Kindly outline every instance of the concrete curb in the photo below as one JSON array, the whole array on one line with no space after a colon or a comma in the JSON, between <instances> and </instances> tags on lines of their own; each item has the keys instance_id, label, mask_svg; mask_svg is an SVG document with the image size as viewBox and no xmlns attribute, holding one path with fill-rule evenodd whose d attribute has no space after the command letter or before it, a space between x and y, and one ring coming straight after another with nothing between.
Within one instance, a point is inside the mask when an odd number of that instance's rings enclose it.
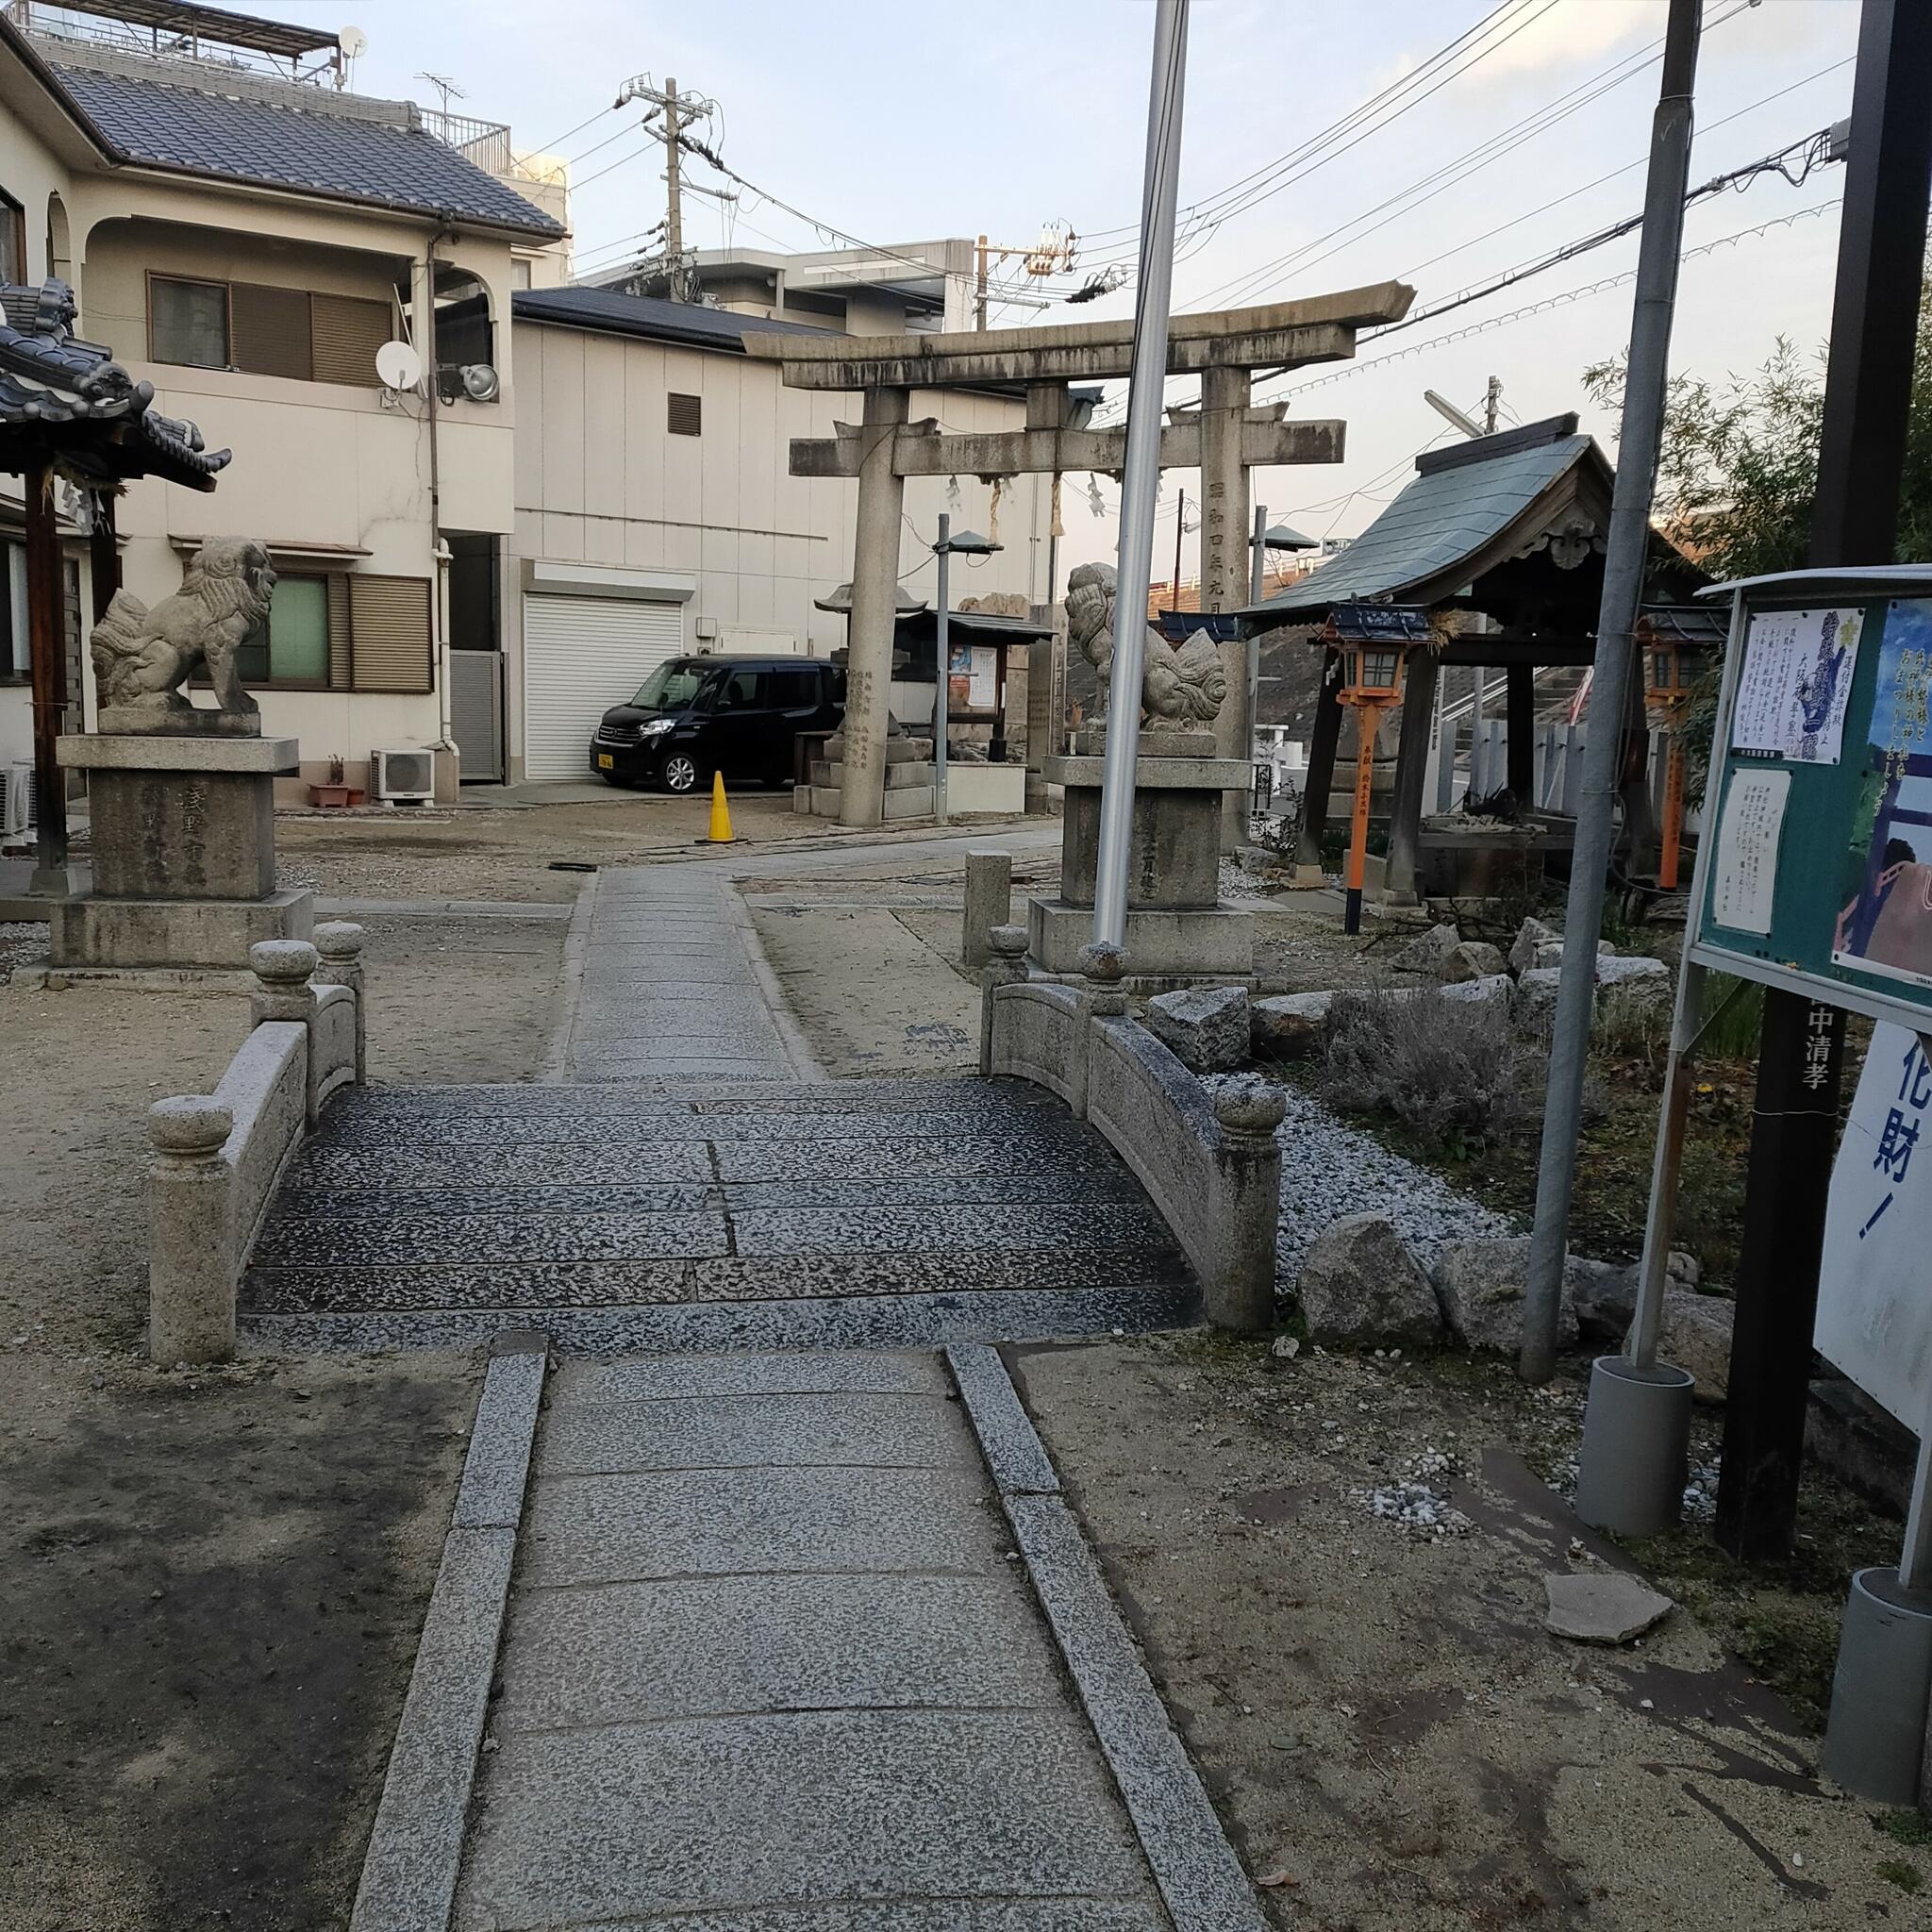
<instances>
[{"instance_id":1,"label":"concrete curb","mask_svg":"<svg viewBox=\"0 0 1932 1932\"><path fill-rule=\"evenodd\" d=\"M946 1357L1025 1564L1028 1575L1177 1932L1266 1932L1267 1920L1133 1642L1077 1520L1058 1492L1058 1480L995 1349L948 1348Z\"/></svg>"},{"instance_id":2,"label":"concrete curb","mask_svg":"<svg viewBox=\"0 0 1932 1932\"><path fill-rule=\"evenodd\" d=\"M349 1932L447 1932L458 1881L467 1817L495 1669L547 1357L545 1337L525 1331L497 1338L478 1405L459 1492L427 1612L356 1897Z\"/></svg>"},{"instance_id":3,"label":"concrete curb","mask_svg":"<svg viewBox=\"0 0 1932 1932\"><path fill-rule=\"evenodd\" d=\"M535 1079L541 1084L563 1084L569 1082L572 1042L580 1007L591 929L601 884L601 874L591 874L574 904L565 938L562 962L550 1037Z\"/></svg>"},{"instance_id":4,"label":"concrete curb","mask_svg":"<svg viewBox=\"0 0 1932 1932\"><path fill-rule=\"evenodd\" d=\"M801 1082L823 1083L827 1076L793 1015L758 934L747 905L734 879L726 878L724 894L728 915L738 928L755 978L777 1031L787 1058Z\"/></svg>"}]
</instances>

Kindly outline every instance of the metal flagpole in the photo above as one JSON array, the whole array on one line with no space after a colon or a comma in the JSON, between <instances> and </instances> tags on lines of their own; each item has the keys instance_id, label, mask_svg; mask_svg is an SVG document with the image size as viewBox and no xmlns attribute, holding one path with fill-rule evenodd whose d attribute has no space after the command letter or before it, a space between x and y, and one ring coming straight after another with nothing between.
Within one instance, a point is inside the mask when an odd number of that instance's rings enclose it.
<instances>
[{"instance_id":1,"label":"metal flagpole","mask_svg":"<svg viewBox=\"0 0 1932 1932\"><path fill-rule=\"evenodd\" d=\"M1121 945L1124 938L1129 855L1153 535L1168 337L1189 0L1158 0L1149 105L1136 316L1116 572L1116 603L1096 870L1094 937L1098 943Z\"/></svg>"},{"instance_id":2,"label":"metal flagpole","mask_svg":"<svg viewBox=\"0 0 1932 1932\"><path fill-rule=\"evenodd\" d=\"M1636 621L1640 607L1667 392L1668 363L1693 125L1692 94L1699 42L1701 0L1671 0L1659 101L1655 117L1617 465L1599 617L1582 792L1576 824L1552 1046L1519 1367L1525 1381L1545 1382L1554 1371L1585 1069L1595 996L1595 971Z\"/></svg>"},{"instance_id":3,"label":"metal flagpole","mask_svg":"<svg viewBox=\"0 0 1932 1932\"><path fill-rule=\"evenodd\" d=\"M949 619L950 514L941 511L938 517L937 567L937 592L936 639L937 671L934 724L935 816L940 824L947 824L947 727L949 720Z\"/></svg>"}]
</instances>

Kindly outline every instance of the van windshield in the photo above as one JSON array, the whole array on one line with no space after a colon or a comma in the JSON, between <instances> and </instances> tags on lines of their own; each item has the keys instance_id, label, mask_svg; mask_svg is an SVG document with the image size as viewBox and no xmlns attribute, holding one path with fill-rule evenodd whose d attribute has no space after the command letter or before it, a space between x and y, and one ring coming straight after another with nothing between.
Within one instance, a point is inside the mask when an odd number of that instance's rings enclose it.
<instances>
[{"instance_id":1,"label":"van windshield","mask_svg":"<svg viewBox=\"0 0 1932 1932\"><path fill-rule=\"evenodd\" d=\"M710 667L670 661L657 667L637 692L632 702L636 708L661 710L680 708L692 703L705 681Z\"/></svg>"}]
</instances>

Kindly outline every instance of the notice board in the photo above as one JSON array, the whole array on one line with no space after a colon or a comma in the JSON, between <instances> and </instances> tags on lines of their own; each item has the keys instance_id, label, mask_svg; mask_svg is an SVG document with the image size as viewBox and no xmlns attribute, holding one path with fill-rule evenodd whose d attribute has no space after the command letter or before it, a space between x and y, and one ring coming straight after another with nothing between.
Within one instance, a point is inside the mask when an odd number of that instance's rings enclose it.
<instances>
[{"instance_id":1,"label":"notice board","mask_svg":"<svg viewBox=\"0 0 1932 1932\"><path fill-rule=\"evenodd\" d=\"M1932 1020L1932 600L1855 594L1745 610L1715 735L1705 823L1712 849L1700 873L1693 957L1702 964L1811 994L1821 1000L1925 1032Z\"/></svg>"}]
</instances>

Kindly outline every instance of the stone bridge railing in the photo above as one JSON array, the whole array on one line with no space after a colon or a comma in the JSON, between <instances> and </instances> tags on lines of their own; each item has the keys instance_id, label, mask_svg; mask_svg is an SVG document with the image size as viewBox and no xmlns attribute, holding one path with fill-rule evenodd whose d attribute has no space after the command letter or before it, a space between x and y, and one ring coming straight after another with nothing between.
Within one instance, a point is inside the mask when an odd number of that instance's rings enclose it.
<instances>
[{"instance_id":1,"label":"stone bridge railing","mask_svg":"<svg viewBox=\"0 0 1932 1932\"><path fill-rule=\"evenodd\" d=\"M226 1359L234 1355L238 1286L287 1162L336 1091L365 1077L366 1041L360 926L335 923L316 927L315 942L263 941L249 949L257 984L251 1004L252 1029L212 1094L165 1098L150 1108L149 1132L155 1157L148 1175L150 1357L159 1365Z\"/></svg>"},{"instance_id":2,"label":"stone bridge railing","mask_svg":"<svg viewBox=\"0 0 1932 1932\"><path fill-rule=\"evenodd\" d=\"M1261 1082L1229 1081L1211 1091L1158 1039L1127 1015L1119 949L1088 948L1083 980L1030 981L1022 959L1028 938L1024 927L1000 926L992 933L993 960L983 974L981 1074L1026 1079L1056 1093L1108 1139L1158 1208L1201 1280L1207 1318L1218 1326L1252 1331L1273 1325L1281 1162L1274 1133L1285 1113L1281 1096Z\"/></svg>"}]
</instances>

